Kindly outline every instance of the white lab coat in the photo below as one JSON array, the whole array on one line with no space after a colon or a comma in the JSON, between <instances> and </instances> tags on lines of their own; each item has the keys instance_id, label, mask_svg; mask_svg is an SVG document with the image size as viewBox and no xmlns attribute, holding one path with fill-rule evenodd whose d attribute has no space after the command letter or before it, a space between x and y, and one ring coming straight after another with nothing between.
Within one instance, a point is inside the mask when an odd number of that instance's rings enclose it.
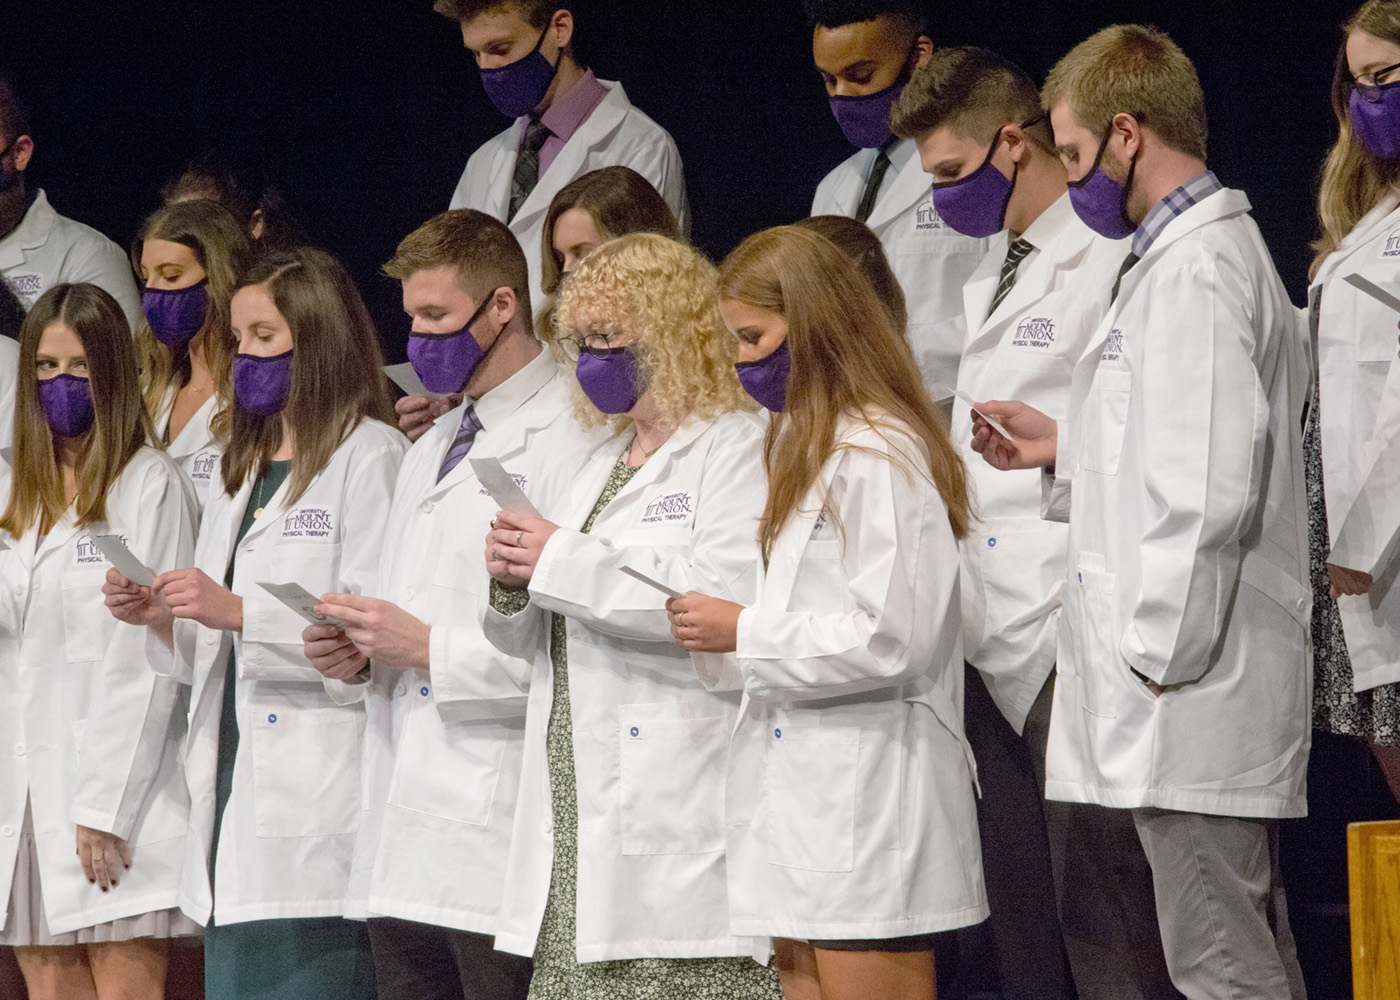
<instances>
[{"instance_id":1,"label":"white lab coat","mask_svg":"<svg viewBox=\"0 0 1400 1000\"><path fill-rule=\"evenodd\" d=\"M51 206L41 189L18 226L8 235L0 239L0 277L7 282L27 310L52 286L62 283L93 283L111 294L121 307L133 330L141 316L141 303L128 257L115 243L93 228L58 214Z\"/></svg>"},{"instance_id":2,"label":"white lab coat","mask_svg":"<svg viewBox=\"0 0 1400 1000\"><path fill-rule=\"evenodd\" d=\"M988 249L988 240L963 236L944 223L933 206L931 178L923 172L915 142L907 139L898 141L888 153L891 163L867 223L882 243L891 268L904 292L909 320L907 336L929 391L937 400L947 399L956 381L966 331L962 290ZM841 163L818 184L811 211L812 215L855 216L877 150L863 149Z\"/></svg>"},{"instance_id":3,"label":"white lab coat","mask_svg":"<svg viewBox=\"0 0 1400 1000\"><path fill-rule=\"evenodd\" d=\"M531 662L501 653L484 638L478 613L489 597L483 541L497 508L465 459L439 483L437 474L467 407L463 404L443 416L410 450L400 472L388 524L379 579L369 593L391 601L431 626L429 669L404 671L377 667L367 696L366 799L357 842L351 910L486 934L495 933L520 777ZM469 457L497 457L546 517L570 490L574 474L598 435L585 433L574 420L570 379L544 351L525 368L475 402L475 412L484 429L476 435Z\"/></svg>"},{"instance_id":4,"label":"white lab coat","mask_svg":"<svg viewBox=\"0 0 1400 1000\"><path fill-rule=\"evenodd\" d=\"M670 206L683 233L689 230L689 211L679 153L670 134L630 103L620 82L600 81L610 91L562 147L508 226L522 245L529 267L532 308L538 309L542 301L542 234L548 207L559 190L582 175L607 166L628 166L650 181ZM477 149L470 158L450 201L450 209L470 208L482 211L504 222L508 212L517 152L525 121L522 117Z\"/></svg>"},{"instance_id":5,"label":"white lab coat","mask_svg":"<svg viewBox=\"0 0 1400 1000\"><path fill-rule=\"evenodd\" d=\"M1292 817L1304 815L1311 700L1307 534L1301 422L1309 379L1304 335L1240 190L1216 191L1172 220L1123 280L1120 293L1076 370L1048 510L1053 516L1065 510L1064 476L1073 488L1067 575L1048 757L1047 797L1119 807L1148 807L1231 816ZM1133 670L1169 688L1156 699Z\"/></svg>"},{"instance_id":6,"label":"white lab coat","mask_svg":"<svg viewBox=\"0 0 1400 1000\"><path fill-rule=\"evenodd\" d=\"M705 691L687 653L674 644L662 594L618 571L627 564L681 591L692 590L751 603L757 556L754 531L765 498L760 446L764 423L750 413L736 412L713 419L684 422L597 517L588 536L579 532L631 436L611 437L592 451L567 504L569 515L548 542L532 577L530 608L508 619L492 608L485 612L486 636L506 651L533 656L521 785L496 945L500 950L532 955L546 902L552 867L552 815L545 738L554 695L548 644L551 611L567 616L569 680L578 807L577 959L582 962L653 957L688 958L751 955L755 944L731 934L725 871L725 768L740 695Z\"/></svg>"},{"instance_id":7,"label":"white lab coat","mask_svg":"<svg viewBox=\"0 0 1400 1000\"><path fill-rule=\"evenodd\" d=\"M974 924L987 916L974 797L975 764L962 730L962 665L956 544L941 497L927 475L928 451L898 422L875 428L847 417L837 428L838 447L815 486L776 538L756 602L740 613L735 656L696 656L699 673L717 687L730 687L730 664L746 693L730 753L727 799L729 891L733 933L802 939L874 939L921 934ZM898 462L925 472L911 476Z\"/></svg>"},{"instance_id":8,"label":"white lab coat","mask_svg":"<svg viewBox=\"0 0 1400 1000\"><path fill-rule=\"evenodd\" d=\"M166 452L179 466L192 483L201 510L208 504L211 493L222 489L221 466L222 449L216 441L210 423L217 410L217 397L211 396L191 416L179 433L165 447ZM164 436L168 430L176 392L173 388L165 394L154 416L154 424L158 434Z\"/></svg>"},{"instance_id":9,"label":"white lab coat","mask_svg":"<svg viewBox=\"0 0 1400 1000\"><path fill-rule=\"evenodd\" d=\"M1394 293L1400 290L1400 198L1390 195L1361 221L1321 266L1312 290L1321 293L1318 347L1321 443L1331 548L1329 562L1370 573L1375 581L1369 595L1340 597L1338 603L1357 692L1400 680L1400 559L1395 558L1400 535L1400 366L1397 362L1397 325L1400 315L1341 279L1356 273Z\"/></svg>"},{"instance_id":10,"label":"white lab coat","mask_svg":"<svg viewBox=\"0 0 1400 1000\"><path fill-rule=\"evenodd\" d=\"M1006 253L1007 235L1000 233L964 291L969 336L959 372L958 388L976 400L1011 399L1022 401L1058 419L1065 418L1072 371L1108 307L1112 284L1129 249L1128 240L1110 241L1096 235L1077 218L1066 194L1043 212L1022 235L1038 248L1019 265L1015 284L995 312L988 316ZM1017 733L1055 664L1060 598L1064 577L1068 526L1040 518L1041 492L1039 471L998 472L971 450L972 420L967 402L953 402L952 436L965 462L977 517L960 546L962 619L965 657L980 671L995 702Z\"/></svg>"},{"instance_id":11,"label":"white lab coat","mask_svg":"<svg viewBox=\"0 0 1400 1000\"><path fill-rule=\"evenodd\" d=\"M180 762L187 703L183 687L155 672L143 629L116 621L105 606L101 590L110 565L90 539L93 534L120 534L137 557L160 572L185 564L192 557L198 513L185 480L173 463L153 448L143 448L130 460L106 494L107 519L79 528L71 510L42 538L36 523L20 538L2 535L9 549L0 554L0 663L8 693L0 710L0 906L8 907L26 801L29 797L48 928L54 935L176 906L189 806ZM117 835L132 844L132 866L107 894L88 882L75 855L76 823ZM9 498L11 480L8 468L0 476L0 497ZM169 668L170 651L162 647L154 653Z\"/></svg>"},{"instance_id":12,"label":"white lab coat","mask_svg":"<svg viewBox=\"0 0 1400 1000\"><path fill-rule=\"evenodd\" d=\"M324 678L304 659L301 633L307 623L257 586L257 582L298 583L312 593L362 592L375 578L394 481L407 443L397 429L366 419L355 428L291 509L286 503L290 477L272 497L235 551L233 543L254 488L251 476L233 498L216 486L203 515L194 565L222 584L231 557L237 556L232 591L243 598L242 633L219 632L188 621L176 623L179 677L193 685L186 771L192 805L180 907L196 922L207 922L211 908L208 861L213 832L218 741L227 659L232 648L237 656L236 717L240 735L231 795L224 814L215 871L214 914L219 925L263 919L340 915L344 910L361 794L361 757L365 710L357 698L362 689Z\"/></svg>"},{"instance_id":13,"label":"white lab coat","mask_svg":"<svg viewBox=\"0 0 1400 1000\"><path fill-rule=\"evenodd\" d=\"M6 337L0 337L0 449L10 449L13 437L15 396L19 361L19 342Z\"/></svg>"}]
</instances>

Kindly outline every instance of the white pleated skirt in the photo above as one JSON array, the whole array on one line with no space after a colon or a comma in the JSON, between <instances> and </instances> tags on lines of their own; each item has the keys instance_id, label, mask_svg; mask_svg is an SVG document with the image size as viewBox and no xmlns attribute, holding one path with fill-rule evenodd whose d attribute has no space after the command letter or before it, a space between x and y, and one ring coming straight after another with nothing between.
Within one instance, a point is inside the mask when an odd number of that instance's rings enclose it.
<instances>
[{"instance_id":1,"label":"white pleated skirt","mask_svg":"<svg viewBox=\"0 0 1400 1000\"><path fill-rule=\"evenodd\" d=\"M167 938L197 935L202 931L199 925L174 908L121 918L59 935L50 935L44 909L37 853L31 815L27 804L20 836L6 924L0 932L0 946L65 946L124 941L142 937Z\"/></svg>"}]
</instances>

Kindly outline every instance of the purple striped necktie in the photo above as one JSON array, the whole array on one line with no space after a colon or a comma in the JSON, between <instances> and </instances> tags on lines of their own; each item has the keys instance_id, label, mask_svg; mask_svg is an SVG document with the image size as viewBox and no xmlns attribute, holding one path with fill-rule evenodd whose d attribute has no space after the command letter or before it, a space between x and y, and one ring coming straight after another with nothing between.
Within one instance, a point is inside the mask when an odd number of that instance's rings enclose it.
<instances>
[{"instance_id":1,"label":"purple striped necktie","mask_svg":"<svg viewBox=\"0 0 1400 1000\"><path fill-rule=\"evenodd\" d=\"M437 479L438 483L459 464L471 449L476 434L484 428L475 414L474 405L468 405L457 433L448 450L440 468Z\"/></svg>"}]
</instances>

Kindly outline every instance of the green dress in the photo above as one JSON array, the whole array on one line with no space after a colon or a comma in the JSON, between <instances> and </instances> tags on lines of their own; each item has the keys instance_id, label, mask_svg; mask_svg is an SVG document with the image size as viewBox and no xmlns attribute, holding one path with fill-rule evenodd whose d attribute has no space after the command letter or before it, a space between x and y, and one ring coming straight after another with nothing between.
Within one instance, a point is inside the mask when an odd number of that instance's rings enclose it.
<instances>
[{"instance_id":1,"label":"green dress","mask_svg":"<svg viewBox=\"0 0 1400 1000\"><path fill-rule=\"evenodd\" d=\"M376 995L373 966L365 924L337 917L270 919L217 926L212 916L204 934L206 1000L305 1000L322 997L349 1000L372 1000ZM209 870L212 887L223 815L232 791L234 764L239 743L235 693L237 673L236 657L231 649L227 662L219 734L214 832L210 851ZM272 462L255 484L254 496L273 498L290 470L290 461ZM234 549L256 520L257 512L251 501L244 513ZM231 588L236 557L231 556L223 584Z\"/></svg>"},{"instance_id":2,"label":"green dress","mask_svg":"<svg viewBox=\"0 0 1400 1000\"><path fill-rule=\"evenodd\" d=\"M782 1000L777 972L746 958L661 959L653 958L580 963L576 960L577 868L577 804L568 672L566 618L555 613L551 622L551 653L553 680L553 701L546 741L554 830L552 877L534 958L534 973L527 1000L710 1000ZM623 453L581 531L587 534L596 518L638 471L626 464Z\"/></svg>"}]
</instances>

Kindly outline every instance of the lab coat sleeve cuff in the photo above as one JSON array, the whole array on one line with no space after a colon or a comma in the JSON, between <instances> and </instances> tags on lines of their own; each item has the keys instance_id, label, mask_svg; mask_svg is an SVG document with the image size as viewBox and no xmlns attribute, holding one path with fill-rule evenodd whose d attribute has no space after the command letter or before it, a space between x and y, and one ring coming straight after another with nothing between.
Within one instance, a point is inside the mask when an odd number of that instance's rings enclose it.
<instances>
[{"instance_id":1,"label":"lab coat sleeve cuff","mask_svg":"<svg viewBox=\"0 0 1400 1000\"><path fill-rule=\"evenodd\" d=\"M455 721L471 721L523 716L526 708L530 666L525 660L504 654L489 645L483 648L482 630L463 627L432 626L429 640L429 672L435 704Z\"/></svg>"},{"instance_id":2,"label":"lab coat sleeve cuff","mask_svg":"<svg viewBox=\"0 0 1400 1000\"><path fill-rule=\"evenodd\" d=\"M705 689L712 692L743 690L743 676L735 653L710 653L692 652L691 656L695 667L696 673Z\"/></svg>"},{"instance_id":3,"label":"lab coat sleeve cuff","mask_svg":"<svg viewBox=\"0 0 1400 1000\"><path fill-rule=\"evenodd\" d=\"M145 645L145 658L157 675L169 678L183 684L191 684L193 680L193 670L194 626L190 623L177 620L173 624L173 639L175 647L168 646L153 628L146 628ZM188 645L188 653L183 646Z\"/></svg>"},{"instance_id":4,"label":"lab coat sleeve cuff","mask_svg":"<svg viewBox=\"0 0 1400 1000\"><path fill-rule=\"evenodd\" d=\"M332 703L338 706L347 706L357 704L365 699L365 695L370 686L369 682L363 681L356 683L328 678L322 676L323 684L325 690Z\"/></svg>"},{"instance_id":5,"label":"lab coat sleeve cuff","mask_svg":"<svg viewBox=\"0 0 1400 1000\"><path fill-rule=\"evenodd\" d=\"M1041 517L1045 520L1068 523L1070 514L1072 481L1067 474L1068 450L1065 445L1067 440L1067 425L1065 421L1057 421L1057 453L1055 466L1042 469L1041 484Z\"/></svg>"},{"instance_id":6,"label":"lab coat sleeve cuff","mask_svg":"<svg viewBox=\"0 0 1400 1000\"><path fill-rule=\"evenodd\" d=\"M109 833L123 840L129 841L133 834L135 825L135 816L122 820L116 815L105 811L86 808L75 804L69 811L70 822L99 831Z\"/></svg>"},{"instance_id":7,"label":"lab coat sleeve cuff","mask_svg":"<svg viewBox=\"0 0 1400 1000\"><path fill-rule=\"evenodd\" d=\"M1136 624L1130 624L1120 644L1119 651L1132 669L1156 683L1165 687L1175 684L1186 683L1199 679L1201 672L1184 671L1179 666L1174 670L1172 664L1150 654Z\"/></svg>"}]
</instances>

